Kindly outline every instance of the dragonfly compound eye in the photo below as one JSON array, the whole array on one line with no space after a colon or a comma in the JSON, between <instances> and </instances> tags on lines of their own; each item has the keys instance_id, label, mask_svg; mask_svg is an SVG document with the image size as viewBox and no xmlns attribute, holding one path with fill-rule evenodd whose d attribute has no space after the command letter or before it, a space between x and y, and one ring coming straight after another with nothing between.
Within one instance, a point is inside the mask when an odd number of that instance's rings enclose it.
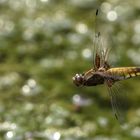
<instances>
[{"instance_id":1,"label":"dragonfly compound eye","mask_svg":"<svg viewBox=\"0 0 140 140\"><path fill-rule=\"evenodd\" d=\"M75 77L72 78L74 83L76 86L80 86L83 85L84 78L83 77L81 74L76 74Z\"/></svg>"}]
</instances>

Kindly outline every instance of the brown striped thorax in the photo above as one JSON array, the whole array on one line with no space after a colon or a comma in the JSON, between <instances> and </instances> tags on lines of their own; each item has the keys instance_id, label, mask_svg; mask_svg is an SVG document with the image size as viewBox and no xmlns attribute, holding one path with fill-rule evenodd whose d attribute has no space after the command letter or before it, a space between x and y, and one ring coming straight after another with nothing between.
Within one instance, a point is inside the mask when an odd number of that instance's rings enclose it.
<instances>
[{"instance_id":1,"label":"brown striped thorax","mask_svg":"<svg viewBox=\"0 0 140 140\"><path fill-rule=\"evenodd\" d=\"M102 44L103 43L99 44L101 42L100 37L100 33L98 33L97 36L95 36L97 40L95 40L94 46L94 50L93 65L91 69L86 72L82 74L77 74L72 78L73 82L76 86L94 86L98 85L105 84L109 90L109 94L111 98L111 102L114 113L117 119L119 119L120 113L118 109L118 102L119 102L117 98L119 93L114 93L117 91L118 91L116 87L113 89L114 86L120 81L138 76L140 76L140 67L117 67L111 68L107 60L108 60L109 49L103 49ZM96 12L96 17L98 13L98 9Z\"/></svg>"}]
</instances>

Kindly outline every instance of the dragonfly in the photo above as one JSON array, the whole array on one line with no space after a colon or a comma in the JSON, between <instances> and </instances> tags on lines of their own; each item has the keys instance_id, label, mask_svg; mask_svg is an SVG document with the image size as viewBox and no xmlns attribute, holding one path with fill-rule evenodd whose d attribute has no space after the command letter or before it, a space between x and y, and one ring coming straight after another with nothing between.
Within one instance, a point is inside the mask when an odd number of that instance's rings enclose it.
<instances>
[{"instance_id":1,"label":"dragonfly","mask_svg":"<svg viewBox=\"0 0 140 140\"><path fill-rule=\"evenodd\" d=\"M118 120L119 120L121 124L123 121L121 114L122 115L120 110L121 104L119 100L122 97L119 95L124 94L119 91L120 89L119 85L118 83L123 80L129 79L138 76L140 76L140 67L111 67L109 63L108 62L108 58L110 50L111 49L103 49L103 48L101 44L99 44L100 40L100 32L97 32L95 36L96 39L94 47L94 51L93 64L92 68L85 72L81 74L76 74L72 79L74 84L79 87L80 86L87 86L87 87L91 86L106 85L107 88L109 93L110 98L113 111L116 118ZM96 12L96 17L98 14L98 9Z\"/></svg>"}]
</instances>

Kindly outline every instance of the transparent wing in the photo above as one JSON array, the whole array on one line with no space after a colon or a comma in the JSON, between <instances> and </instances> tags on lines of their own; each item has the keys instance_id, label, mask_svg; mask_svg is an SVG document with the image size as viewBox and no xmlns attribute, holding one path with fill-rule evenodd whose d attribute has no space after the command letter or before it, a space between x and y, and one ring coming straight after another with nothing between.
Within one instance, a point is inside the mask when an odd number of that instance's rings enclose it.
<instances>
[{"instance_id":1,"label":"transparent wing","mask_svg":"<svg viewBox=\"0 0 140 140\"><path fill-rule=\"evenodd\" d=\"M118 83L116 83L110 87L108 85L107 87L109 94L110 98L113 111L114 114L116 118L121 124L125 123L126 111L128 107L127 102L127 94L124 88L122 83L116 82Z\"/></svg>"},{"instance_id":2,"label":"transparent wing","mask_svg":"<svg viewBox=\"0 0 140 140\"><path fill-rule=\"evenodd\" d=\"M101 35L97 28L98 22L97 24L97 19L96 19L98 15L99 12L97 8L96 12L95 21L95 31L94 31L95 33L93 39L93 50L92 48L93 54L93 65L95 70L98 70L98 68L103 67L107 69L109 66L107 62L109 51L110 50L105 48L105 43L102 37L101 36Z\"/></svg>"},{"instance_id":3,"label":"transparent wing","mask_svg":"<svg viewBox=\"0 0 140 140\"><path fill-rule=\"evenodd\" d=\"M97 8L94 21L95 23L94 22L95 28L94 26L95 31L94 29L93 42L93 46L92 50L93 54L93 63L94 69L98 69L100 65L100 57L99 48L101 47L100 42L101 42L100 38L101 40L100 36L100 32L96 31L98 30L97 27L98 23L97 22L97 17L99 13L99 11Z\"/></svg>"},{"instance_id":4,"label":"transparent wing","mask_svg":"<svg viewBox=\"0 0 140 140\"><path fill-rule=\"evenodd\" d=\"M99 32L95 37L94 43L93 54L93 64L95 69L97 70L101 67L105 67L103 68L108 69L110 67L107 61L108 61L108 57L110 49L105 48L105 44L102 37L101 36Z\"/></svg>"}]
</instances>

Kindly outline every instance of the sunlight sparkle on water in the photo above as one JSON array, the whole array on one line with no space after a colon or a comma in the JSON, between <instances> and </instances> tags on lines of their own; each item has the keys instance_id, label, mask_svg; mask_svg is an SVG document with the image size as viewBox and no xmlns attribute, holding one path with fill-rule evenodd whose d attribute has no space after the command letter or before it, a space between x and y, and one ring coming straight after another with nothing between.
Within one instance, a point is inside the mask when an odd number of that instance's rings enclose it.
<instances>
[{"instance_id":1,"label":"sunlight sparkle on water","mask_svg":"<svg viewBox=\"0 0 140 140\"><path fill-rule=\"evenodd\" d=\"M77 32L82 33L83 34L87 32L87 26L85 24L81 23L80 23L76 25L76 28Z\"/></svg>"},{"instance_id":2,"label":"sunlight sparkle on water","mask_svg":"<svg viewBox=\"0 0 140 140\"><path fill-rule=\"evenodd\" d=\"M88 98L80 96L81 95L76 94L72 97L72 101L74 105L81 106L88 106L92 104L92 100Z\"/></svg>"},{"instance_id":3,"label":"sunlight sparkle on water","mask_svg":"<svg viewBox=\"0 0 140 140\"><path fill-rule=\"evenodd\" d=\"M110 21L115 21L118 17L117 12L112 10L111 12L110 10L107 14L107 19Z\"/></svg>"},{"instance_id":4,"label":"sunlight sparkle on water","mask_svg":"<svg viewBox=\"0 0 140 140\"><path fill-rule=\"evenodd\" d=\"M103 127L106 127L108 123L108 122L107 118L103 117L99 117L98 119L98 123Z\"/></svg>"},{"instance_id":5,"label":"sunlight sparkle on water","mask_svg":"<svg viewBox=\"0 0 140 140\"><path fill-rule=\"evenodd\" d=\"M92 54L90 49L84 49L82 52L82 56L85 58L91 58Z\"/></svg>"},{"instance_id":6,"label":"sunlight sparkle on water","mask_svg":"<svg viewBox=\"0 0 140 140\"><path fill-rule=\"evenodd\" d=\"M106 13L111 9L111 4L107 2L103 2L101 5L101 10Z\"/></svg>"},{"instance_id":7,"label":"sunlight sparkle on water","mask_svg":"<svg viewBox=\"0 0 140 140\"><path fill-rule=\"evenodd\" d=\"M49 0L39 0L42 2L49 2Z\"/></svg>"},{"instance_id":8,"label":"sunlight sparkle on water","mask_svg":"<svg viewBox=\"0 0 140 140\"><path fill-rule=\"evenodd\" d=\"M36 81L33 79L29 79L27 82L27 84L31 87L35 87L36 85Z\"/></svg>"},{"instance_id":9,"label":"sunlight sparkle on water","mask_svg":"<svg viewBox=\"0 0 140 140\"><path fill-rule=\"evenodd\" d=\"M46 132L47 134L48 139L51 140L60 140L61 136L61 133L57 131L55 132L50 132L52 131L48 132L50 131Z\"/></svg>"},{"instance_id":10,"label":"sunlight sparkle on water","mask_svg":"<svg viewBox=\"0 0 140 140\"><path fill-rule=\"evenodd\" d=\"M24 85L23 86L21 90L22 94L26 96L30 96L38 94L42 91L42 87L41 89L40 85L38 85L34 79L30 79L26 81L28 82Z\"/></svg>"},{"instance_id":11,"label":"sunlight sparkle on water","mask_svg":"<svg viewBox=\"0 0 140 140\"><path fill-rule=\"evenodd\" d=\"M38 3L34 0L25 0L25 3L27 7L32 8L36 8L37 4Z\"/></svg>"},{"instance_id":12,"label":"sunlight sparkle on water","mask_svg":"<svg viewBox=\"0 0 140 140\"><path fill-rule=\"evenodd\" d=\"M11 139L14 135L13 131L9 131L6 133L6 137L9 139Z\"/></svg>"},{"instance_id":13,"label":"sunlight sparkle on water","mask_svg":"<svg viewBox=\"0 0 140 140\"><path fill-rule=\"evenodd\" d=\"M24 95L28 95L28 94L30 91L30 89L28 85L24 85L22 88L22 92L23 90Z\"/></svg>"},{"instance_id":14,"label":"sunlight sparkle on water","mask_svg":"<svg viewBox=\"0 0 140 140\"><path fill-rule=\"evenodd\" d=\"M131 134L133 137L140 138L140 127L138 127L134 128L131 132Z\"/></svg>"},{"instance_id":15,"label":"sunlight sparkle on water","mask_svg":"<svg viewBox=\"0 0 140 140\"><path fill-rule=\"evenodd\" d=\"M55 140L59 140L61 136L62 135L58 132L55 132L53 135L53 139Z\"/></svg>"}]
</instances>

